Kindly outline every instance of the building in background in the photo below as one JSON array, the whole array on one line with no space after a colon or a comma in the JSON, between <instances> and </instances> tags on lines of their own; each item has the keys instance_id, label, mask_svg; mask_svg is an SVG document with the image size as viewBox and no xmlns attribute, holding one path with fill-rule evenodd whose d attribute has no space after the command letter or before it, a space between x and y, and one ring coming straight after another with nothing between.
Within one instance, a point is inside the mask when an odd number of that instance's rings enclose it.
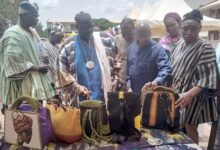
<instances>
[{"instance_id":1,"label":"building in background","mask_svg":"<svg viewBox=\"0 0 220 150\"><path fill-rule=\"evenodd\" d=\"M199 8L201 12L205 15L213 18L220 19L220 0L215 0L217 1L214 1L205 5L203 5Z\"/></svg>"},{"instance_id":2,"label":"building in background","mask_svg":"<svg viewBox=\"0 0 220 150\"><path fill-rule=\"evenodd\" d=\"M59 22L63 24L64 26L64 28L65 36L69 36L77 32L75 20L74 22L74 19L49 19L47 22L47 29L51 24L51 23L55 22Z\"/></svg>"},{"instance_id":3,"label":"building in background","mask_svg":"<svg viewBox=\"0 0 220 150\"><path fill-rule=\"evenodd\" d=\"M199 8L203 15L211 17L216 19L220 19L220 0L216 0L214 1L213 1L205 5L200 6L200 8ZM210 41L211 41L213 45L217 45L219 43L220 39L220 29L215 31L211 31L209 32L209 36L208 36Z\"/></svg>"},{"instance_id":4,"label":"building in background","mask_svg":"<svg viewBox=\"0 0 220 150\"><path fill-rule=\"evenodd\" d=\"M191 8L196 9L200 8L202 6L214 1L217 1L215 0L184 0Z\"/></svg>"}]
</instances>

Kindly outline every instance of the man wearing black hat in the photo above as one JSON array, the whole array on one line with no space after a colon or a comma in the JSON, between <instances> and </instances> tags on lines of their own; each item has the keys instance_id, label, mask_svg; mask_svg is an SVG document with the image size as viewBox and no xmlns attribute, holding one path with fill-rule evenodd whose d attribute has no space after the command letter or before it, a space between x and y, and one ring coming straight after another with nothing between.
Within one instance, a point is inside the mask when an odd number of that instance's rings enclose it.
<instances>
[{"instance_id":1,"label":"man wearing black hat","mask_svg":"<svg viewBox=\"0 0 220 150\"><path fill-rule=\"evenodd\" d=\"M2 82L1 94L3 103L8 105L15 101L19 96L24 95L30 96L38 100L42 100L47 99L54 96L54 92L50 84L46 73L50 67L46 65L42 65L39 56L39 47L38 42L32 29L38 22L38 9L37 5L25 1L20 3L19 10L19 24L12 27L7 30L2 38L0 50L0 64L1 68L0 73L0 79Z\"/></svg>"}]
</instances>

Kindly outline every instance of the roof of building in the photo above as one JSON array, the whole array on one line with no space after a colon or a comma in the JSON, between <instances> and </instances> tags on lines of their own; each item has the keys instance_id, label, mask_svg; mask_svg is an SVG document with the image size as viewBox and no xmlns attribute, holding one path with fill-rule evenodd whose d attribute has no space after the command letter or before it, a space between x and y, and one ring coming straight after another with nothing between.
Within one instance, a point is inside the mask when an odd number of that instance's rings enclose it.
<instances>
[{"instance_id":1,"label":"roof of building","mask_svg":"<svg viewBox=\"0 0 220 150\"><path fill-rule=\"evenodd\" d=\"M75 23L75 20L73 19L48 19L47 22L50 23L55 22L68 23Z\"/></svg>"}]
</instances>

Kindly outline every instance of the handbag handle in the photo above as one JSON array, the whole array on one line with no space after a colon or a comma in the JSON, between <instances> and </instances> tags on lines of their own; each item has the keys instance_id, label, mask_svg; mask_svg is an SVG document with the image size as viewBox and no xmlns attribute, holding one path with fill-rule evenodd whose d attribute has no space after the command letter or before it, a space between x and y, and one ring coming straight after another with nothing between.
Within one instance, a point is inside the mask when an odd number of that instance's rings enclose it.
<instances>
[{"instance_id":1,"label":"handbag handle","mask_svg":"<svg viewBox=\"0 0 220 150\"><path fill-rule=\"evenodd\" d=\"M67 110L66 106L61 103L58 101L54 99L51 99L49 103L47 104L52 104L56 109L55 105L57 105L57 107L61 107L65 112Z\"/></svg>"},{"instance_id":2,"label":"handbag handle","mask_svg":"<svg viewBox=\"0 0 220 150\"><path fill-rule=\"evenodd\" d=\"M33 111L38 112L38 108L43 106L42 105L42 104L33 98L29 96L22 96L20 97L12 104L11 109L15 109L21 105L23 101L24 102L25 101L26 102L30 105Z\"/></svg>"},{"instance_id":3,"label":"handbag handle","mask_svg":"<svg viewBox=\"0 0 220 150\"><path fill-rule=\"evenodd\" d=\"M170 88L163 86L156 86L155 88L149 87L144 90L144 92L151 91L165 91L174 93L174 90Z\"/></svg>"}]
</instances>

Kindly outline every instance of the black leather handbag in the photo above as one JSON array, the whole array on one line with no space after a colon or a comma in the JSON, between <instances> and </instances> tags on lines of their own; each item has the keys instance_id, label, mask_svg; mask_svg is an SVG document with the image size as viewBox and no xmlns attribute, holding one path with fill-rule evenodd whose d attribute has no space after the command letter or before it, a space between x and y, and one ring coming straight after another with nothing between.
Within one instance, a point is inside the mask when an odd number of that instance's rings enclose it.
<instances>
[{"instance_id":1,"label":"black leather handbag","mask_svg":"<svg viewBox=\"0 0 220 150\"><path fill-rule=\"evenodd\" d=\"M109 114L109 121L111 133L114 133L125 136L125 137L134 139L135 140L139 140L141 136L140 132L139 131L135 125L135 118L140 116L140 109L141 111L140 104L140 95L132 92L109 92L108 95L108 100L107 107Z\"/></svg>"}]
</instances>

